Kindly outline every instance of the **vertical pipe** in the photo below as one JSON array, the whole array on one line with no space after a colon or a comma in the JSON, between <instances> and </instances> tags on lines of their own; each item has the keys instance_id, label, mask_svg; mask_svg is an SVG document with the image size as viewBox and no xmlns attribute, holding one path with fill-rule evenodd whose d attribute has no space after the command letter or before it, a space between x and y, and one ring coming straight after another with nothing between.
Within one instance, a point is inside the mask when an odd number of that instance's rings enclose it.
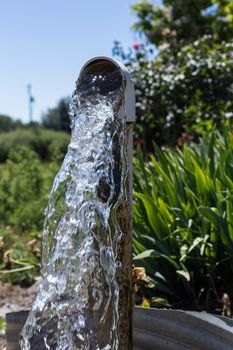
<instances>
[{"instance_id":1,"label":"vertical pipe","mask_svg":"<svg viewBox=\"0 0 233 350\"><path fill-rule=\"evenodd\" d=\"M132 229L132 147L133 123L126 123L126 150L127 170L127 174L125 180L125 188L126 200L119 209L118 221L123 232L122 241L120 242L119 255L119 259L122 263L122 268L119 269L118 282L120 290L119 307L119 321L118 325L119 343L119 350L132 350L132 263L131 259Z\"/></svg>"},{"instance_id":2,"label":"vertical pipe","mask_svg":"<svg viewBox=\"0 0 233 350\"><path fill-rule=\"evenodd\" d=\"M81 77L86 68L97 61L101 62L106 60L117 66L121 73L123 79L124 99L121 107L118 112L118 118L123 121L125 121L125 138L124 153L126 164L126 173L123 186L125 194L125 198L121 203L117 210L117 221L122 232L122 236L118 246L118 260L121 264L117 272L117 279L119 287L119 301L118 310L119 318L117 326L118 330L117 330L119 342L119 350L132 350L132 260L131 246L132 244L132 168L133 144L133 123L135 120L135 95L134 86L130 74L124 65L114 60L104 57L97 57L86 64L80 74ZM118 175L115 181L119 181L120 177ZM119 174L122 170L118 168Z\"/></svg>"},{"instance_id":3,"label":"vertical pipe","mask_svg":"<svg viewBox=\"0 0 233 350\"><path fill-rule=\"evenodd\" d=\"M117 221L122 232L122 236L119 242L117 255L121 265L117 271L117 279L119 287L119 301L118 310L119 318L117 326L117 330L119 342L119 347L117 350L132 350L132 265L132 254L131 250L132 240L132 169L133 143L133 123L135 120L135 95L134 86L130 74L124 65L114 60L104 57L97 57L88 62L83 68L80 74L80 78L88 66L90 70L90 66L96 64L99 60L99 65L101 62L107 61L117 66L121 73L123 79L124 99L116 117L125 123L124 127L125 136L124 155L126 163L126 172L123 185L125 194L125 198L117 209ZM119 167L115 182L120 181L119 173L123 171ZM115 159L116 163L120 163L120 159L118 160Z\"/></svg>"}]
</instances>

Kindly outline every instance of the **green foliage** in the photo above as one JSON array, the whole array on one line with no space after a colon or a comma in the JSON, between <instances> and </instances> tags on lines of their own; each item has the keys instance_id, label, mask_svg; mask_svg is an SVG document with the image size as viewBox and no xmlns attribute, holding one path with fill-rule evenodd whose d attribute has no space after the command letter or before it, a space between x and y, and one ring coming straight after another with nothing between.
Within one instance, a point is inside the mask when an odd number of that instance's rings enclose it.
<instances>
[{"instance_id":1,"label":"green foliage","mask_svg":"<svg viewBox=\"0 0 233 350\"><path fill-rule=\"evenodd\" d=\"M70 127L69 108L69 104L70 98L62 98L58 103L57 107L50 109L49 109L47 113L43 115L42 121L42 125L46 128L52 129L60 131L70 132Z\"/></svg>"},{"instance_id":2,"label":"green foliage","mask_svg":"<svg viewBox=\"0 0 233 350\"><path fill-rule=\"evenodd\" d=\"M201 141L199 145L185 145L182 149L160 151L156 146L154 153L151 157L149 162L145 163L141 152L139 151L135 166L135 174L134 185L135 191L134 214L134 234L133 245L135 265L144 267L155 285L154 296L166 298L173 307L212 311L216 309L223 292L228 293L233 299L232 288L233 258L233 180L233 133L227 128L223 136L215 131Z\"/></svg>"},{"instance_id":3,"label":"green foliage","mask_svg":"<svg viewBox=\"0 0 233 350\"><path fill-rule=\"evenodd\" d=\"M4 115L0 115L0 133L2 132L6 132L15 129L17 127L23 126L22 125L22 124L19 120L15 121L14 121L9 117Z\"/></svg>"},{"instance_id":4,"label":"green foliage","mask_svg":"<svg viewBox=\"0 0 233 350\"><path fill-rule=\"evenodd\" d=\"M18 284L24 287L31 285L35 280L38 276L40 272L40 252L41 244L39 234L38 232L29 232L22 234L14 228L10 226L5 227L7 228L0 227L0 279L2 283Z\"/></svg>"},{"instance_id":5,"label":"green foliage","mask_svg":"<svg viewBox=\"0 0 233 350\"><path fill-rule=\"evenodd\" d=\"M155 6L152 1L142 1L132 7L133 12L137 17L137 21L133 28L145 34L149 41L158 46L169 43L172 50L176 51L184 45L194 42L204 35L213 35L217 41L227 41L232 39L233 35L233 5L232 0L173 0L165 0L162 7Z\"/></svg>"},{"instance_id":6,"label":"green foliage","mask_svg":"<svg viewBox=\"0 0 233 350\"><path fill-rule=\"evenodd\" d=\"M43 222L43 213L47 199L48 194L54 175L54 173L58 168L56 164L52 163L46 166L40 162L38 156L34 151L22 146L17 148L17 150L12 150L5 166L0 168L0 221L2 225L11 225L21 230L38 230L42 228Z\"/></svg>"},{"instance_id":7,"label":"green foliage","mask_svg":"<svg viewBox=\"0 0 233 350\"><path fill-rule=\"evenodd\" d=\"M10 151L18 148L18 146L26 146L30 148L38 154L42 160L48 160L53 158L56 153L60 158L65 154L69 140L69 135L64 132L59 132L51 130L47 130L38 126L26 128L23 129L19 128L13 131L6 133L0 134L0 162L5 162L9 155Z\"/></svg>"},{"instance_id":8,"label":"green foliage","mask_svg":"<svg viewBox=\"0 0 233 350\"><path fill-rule=\"evenodd\" d=\"M146 45L139 43L133 43L133 49L126 54L117 41L113 50L113 54L127 65L134 79L136 88L137 110L136 138L141 145L144 141L144 151L151 151L153 142L161 145L166 144L172 146L179 144L186 139L197 139L200 134L208 133L215 124L220 130L225 118L233 117L233 100L232 96L233 86L233 20L233 2L229 0L165 0L162 7L156 6L153 2L144 0L131 7L138 20L133 28L139 32L142 43L146 41Z\"/></svg>"},{"instance_id":9,"label":"green foliage","mask_svg":"<svg viewBox=\"0 0 233 350\"><path fill-rule=\"evenodd\" d=\"M129 56L124 55L118 46L118 56L123 57L134 78L136 90L137 103L136 138L142 139L146 150L151 150L153 142L161 145L166 144L173 146L181 142L183 138L195 138L199 135L210 131L215 124L220 130L226 118L232 118L233 114L233 43L216 43L212 37L206 36L192 44L183 47L177 55L171 55L169 48L159 53L154 60L149 59L149 49L142 46Z\"/></svg>"},{"instance_id":10,"label":"green foliage","mask_svg":"<svg viewBox=\"0 0 233 350\"><path fill-rule=\"evenodd\" d=\"M6 321L4 319L0 319L0 336L5 336L6 326Z\"/></svg>"},{"instance_id":11,"label":"green foliage","mask_svg":"<svg viewBox=\"0 0 233 350\"><path fill-rule=\"evenodd\" d=\"M22 146L10 152L9 158L6 163L0 167L0 268L0 277L2 281L12 283L20 284L24 286L32 283L39 272L40 264L40 238L43 226L44 218L44 210L47 204L48 194L52 185L53 179L59 168L59 164L57 160L46 163L42 163L36 153L28 148Z\"/></svg>"}]
</instances>

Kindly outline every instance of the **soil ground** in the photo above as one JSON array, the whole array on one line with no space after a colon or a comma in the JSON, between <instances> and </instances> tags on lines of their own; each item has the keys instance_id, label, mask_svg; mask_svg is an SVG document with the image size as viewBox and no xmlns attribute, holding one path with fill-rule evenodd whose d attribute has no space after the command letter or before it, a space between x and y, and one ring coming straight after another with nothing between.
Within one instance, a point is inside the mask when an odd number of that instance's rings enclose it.
<instances>
[{"instance_id":1,"label":"soil ground","mask_svg":"<svg viewBox=\"0 0 233 350\"><path fill-rule=\"evenodd\" d=\"M33 300L36 294L37 284L37 283L35 284L29 288L20 288L19 286L5 285L0 285L0 319L5 319L5 317L6 313L13 312L21 311L21 310L30 308ZM6 350L6 341L4 335L0 335L0 350Z\"/></svg>"}]
</instances>

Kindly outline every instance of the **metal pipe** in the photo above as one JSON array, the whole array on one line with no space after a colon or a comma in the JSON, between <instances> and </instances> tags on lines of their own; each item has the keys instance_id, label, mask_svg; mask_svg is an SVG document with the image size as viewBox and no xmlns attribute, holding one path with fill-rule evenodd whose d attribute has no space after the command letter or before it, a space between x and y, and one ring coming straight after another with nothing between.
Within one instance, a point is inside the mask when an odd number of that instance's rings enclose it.
<instances>
[{"instance_id":1,"label":"metal pipe","mask_svg":"<svg viewBox=\"0 0 233 350\"><path fill-rule=\"evenodd\" d=\"M119 350L132 350L132 267L131 256L132 234L132 164L133 142L133 124L135 121L135 94L134 85L130 74L126 67L121 63L111 58L101 56L93 58L86 63L81 70L77 85L77 90L85 82L89 80L90 76L97 73L104 74L108 73L105 82L107 88L112 89L114 84L118 84L122 86L123 90L123 98L115 116L115 120L122 120L125 128L125 143L124 148L127 172L124 180L125 192L125 197L118 208L116 213L117 217L117 221L123 234L118 244L117 258L121 265L117 268L117 279L120 290L118 310L119 319L117 325L117 330L119 342ZM120 164L120 158L122 151L118 149L117 143L113 148L115 153L114 156L116 169L115 182L116 187L120 187L121 175L122 169L116 167ZM112 72L119 73L119 79L112 79Z\"/></svg>"}]
</instances>

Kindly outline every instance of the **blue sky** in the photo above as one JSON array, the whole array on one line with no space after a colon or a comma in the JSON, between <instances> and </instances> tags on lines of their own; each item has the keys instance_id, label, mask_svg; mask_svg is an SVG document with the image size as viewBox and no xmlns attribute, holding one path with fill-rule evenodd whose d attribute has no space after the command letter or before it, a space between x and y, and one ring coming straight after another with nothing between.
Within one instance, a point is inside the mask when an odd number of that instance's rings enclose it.
<instances>
[{"instance_id":1,"label":"blue sky","mask_svg":"<svg viewBox=\"0 0 233 350\"><path fill-rule=\"evenodd\" d=\"M89 58L100 55L110 56L114 40L120 40L126 49L137 38L130 28L134 22L134 18L131 13L130 6L138 1L130 0L24 0L0 0L0 82L0 114L5 114L28 122L28 111L27 84L31 83L34 99L34 120L39 121L42 113L50 107L54 107L59 99L64 96L71 95L73 88L81 67Z\"/></svg>"}]
</instances>

